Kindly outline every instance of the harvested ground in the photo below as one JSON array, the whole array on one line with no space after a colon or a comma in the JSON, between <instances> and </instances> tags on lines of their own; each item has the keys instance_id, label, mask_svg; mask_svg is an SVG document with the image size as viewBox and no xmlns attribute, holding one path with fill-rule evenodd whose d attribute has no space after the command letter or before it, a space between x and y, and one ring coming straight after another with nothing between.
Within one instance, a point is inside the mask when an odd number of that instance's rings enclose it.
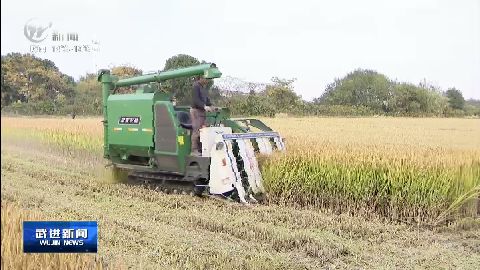
<instances>
[{"instance_id":1,"label":"harvested ground","mask_svg":"<svg viewBox=\"0 0 480 270\"><path fill-rule=\"evenodd\" d=\"M41 213L42 217L49 220L96 220L99 224L99 255L107 266L122 264L132 269L342 269L440 269L480 269L480 224L477 220L467 219L453 225L430 228L386 221L379 218L330 213L324 210L275 205L260 205L248 207L211 199L191 197L186 195L167 195L140 187L108 182L99 173L99 164L104 163L98 155L79 151L74 155L66 155L61 151L37 142L2 139L1 187L3 203L15 204L25 211Z\"/></svg>"}]
</instances>

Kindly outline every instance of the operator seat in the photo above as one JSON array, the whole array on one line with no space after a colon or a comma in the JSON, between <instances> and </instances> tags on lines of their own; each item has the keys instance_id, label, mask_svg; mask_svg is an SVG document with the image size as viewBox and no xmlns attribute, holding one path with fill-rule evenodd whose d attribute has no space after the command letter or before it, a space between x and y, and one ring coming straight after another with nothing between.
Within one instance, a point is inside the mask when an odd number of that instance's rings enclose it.
<instances>
[{"instance_id":1,"label":"operator seat","mask_svg":"<svg viewBox=\"0 0 480 270\"><path fill-rule=\"evenodd\" d=\"M176 114L177 114L177 118L180 123L180 127L181 126L186 129L192 129L192 125L190 117L190 114L187 112L181 111L177 111Z\"/></svg>"}]
</instances>

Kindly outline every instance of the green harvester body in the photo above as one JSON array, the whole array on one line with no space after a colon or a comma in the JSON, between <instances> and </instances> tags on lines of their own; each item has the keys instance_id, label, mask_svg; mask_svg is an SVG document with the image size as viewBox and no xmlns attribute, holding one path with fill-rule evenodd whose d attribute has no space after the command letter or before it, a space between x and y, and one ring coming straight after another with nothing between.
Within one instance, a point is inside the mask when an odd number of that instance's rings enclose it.
<instances>
[{"instance_id":1,"label":"green harvester body","mask_svg":"<svg viewBox=\"0 0 480 270\"><path fill-rule=\"evenodd\" d=\"M103 101L104 157L108 159L116 166L121 168L139 171L160 172L191 176L192 178L208 178L209 158L195 157L190 155L191 141L191 131L188 127L188 123L182 123L182 116L188 116L190 107L184 106L175 106L172 100L172 94L160 91L157 84L171 79L196 76L202 76L209 79L218 78L222 75L215 64L202 64L195 66L166 71L119 80L116 76L111 75L109 70L101 70L97 79L102 83ZM231 128L234 133L248 133L249 128L241 123L246 123L263 131L270 131L272 130L260 121L255 119L230 119L230 111L226 108L221 108L216 112L207 112L207 121L210 126L222 125ZM127 94L115 94L117 87L129 87L139 85L135 93Z\"/></svg>"}]
</instances>

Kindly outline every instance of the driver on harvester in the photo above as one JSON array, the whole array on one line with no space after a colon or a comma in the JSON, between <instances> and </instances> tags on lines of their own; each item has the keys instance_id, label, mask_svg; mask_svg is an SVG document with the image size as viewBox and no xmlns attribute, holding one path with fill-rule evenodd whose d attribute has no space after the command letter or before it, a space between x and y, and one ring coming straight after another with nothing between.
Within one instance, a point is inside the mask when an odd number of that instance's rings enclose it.
<instances>
[{"instance_id":1,"label":"driver on harvester","mask_svg":"<svg viewBox=\"0 0 480 270\"><path fill-rule=\"evenodd\" d=\"M210 98L208 96L208 90L207 86L210 80L202 76L197 77L193 87L192 98L192 107L190 110L192 124L191 147L191 155L201 156L200 145L200 129L206 126L206 112L212 111Z\"/></svg>"}]
</instances>

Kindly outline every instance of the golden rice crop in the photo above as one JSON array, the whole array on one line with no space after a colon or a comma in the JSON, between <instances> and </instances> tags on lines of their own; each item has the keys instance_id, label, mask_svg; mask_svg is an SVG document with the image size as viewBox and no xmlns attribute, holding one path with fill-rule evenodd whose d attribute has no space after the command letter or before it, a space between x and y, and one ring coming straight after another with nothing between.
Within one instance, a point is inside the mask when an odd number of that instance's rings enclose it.
<instances>
[{"instance_id":1,"label":"golden rice crop","mask_svg":"<svg viewBox=\"0 0 480 270\"><path fill-rule=\"evenodd\" d=\"M74 150L85 150L95 152L101 151L103 144L103 127L100 119L96 118L78 119L78 121L73 121L73 119L59 118L6 118L2 117L2 135L13 139L22 140L26 140L31 139L40 141L60 148L66 152Z\"/></svg>"},{"instance_id":2,"label":"golden rice crop","mask_svg":"<svg viewBox=\"0 0 480 270\"><path fill-rule=\"evenodd\" d=\"M262 119L286 138L287 152L268 159L262 166L263 175L271 202L327 207L336 211L365 212L374 212L396 219L410 219L435 222L458 215L465 216L477 215L477 200L480 190L480 119L474 119L341 118L285 118L281 119ZM40 140L70 151L76 149L86 150L101 153L103 140L103 129L99 118L79 119L2 118L2 137Z\"/></svg>"},{"instance_id":3,"label":"golden rice crop","mask_svg":"<svg viewBox=\"0 0 480 270\"><path fill-rule=\"evenodd\" d=\"M467 216L478 215L477 202L480 192L480 121L476 119L408 119L380 118L324 119L302 118L285 120L275 119L268 120L270 125L284 134L287 138L288 152L283 155L278 155L266 161L263 165L263 176L272 201L306 205L312 204L330 208L339 211L363 211L380 213L395 219L414 219L418 221L440 222L455 215Z\"/></svg>"}]
</instances>

